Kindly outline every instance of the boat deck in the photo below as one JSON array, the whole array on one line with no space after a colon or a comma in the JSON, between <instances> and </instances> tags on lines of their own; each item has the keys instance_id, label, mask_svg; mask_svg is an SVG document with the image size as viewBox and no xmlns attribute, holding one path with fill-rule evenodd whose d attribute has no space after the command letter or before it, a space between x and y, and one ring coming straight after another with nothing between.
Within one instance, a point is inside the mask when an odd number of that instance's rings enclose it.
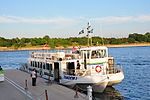
<instances>
[{"instance_id":1,"label":"boat deck","mask_svg":"<svg viewBox=\"0 0 150 100\"><path fill-rule=\"evenodd\" d=\"M46 100L45 90L47 90L48 100L85 100L86 96L86 95L79 93L78 92L78 97L80 98L74 98L75 94L75 91L64 86L54 83L49 84L47 83L48 81L42 78L38 77L37 80L37 86L32 86L31 83L31 79L30 74L27 73L19 70L13 69L9 70L6 70L5 73L5 80L4 82L0 82L0 100ZM24 83L26 83L25 80L27 80L27 85ZM27 89L24 88L28 87L27 88Z\"/></svg>"}]
</instances>

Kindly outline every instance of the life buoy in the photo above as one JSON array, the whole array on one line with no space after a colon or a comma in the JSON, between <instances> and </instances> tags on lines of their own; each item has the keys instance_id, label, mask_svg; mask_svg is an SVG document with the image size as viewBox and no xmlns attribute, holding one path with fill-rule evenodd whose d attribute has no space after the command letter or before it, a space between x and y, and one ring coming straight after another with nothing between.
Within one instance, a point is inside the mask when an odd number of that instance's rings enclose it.
<instances>
[{"instance_id":1,"label":"life buoy","mask_svg":"<svg viewBox=\"0 0 150 100\"><path fill-rule=\"evenodd\" d=\"M100 73L102 70L101 66L96 66L95 71L98 73Z\"/></svg>"}]
</instances>

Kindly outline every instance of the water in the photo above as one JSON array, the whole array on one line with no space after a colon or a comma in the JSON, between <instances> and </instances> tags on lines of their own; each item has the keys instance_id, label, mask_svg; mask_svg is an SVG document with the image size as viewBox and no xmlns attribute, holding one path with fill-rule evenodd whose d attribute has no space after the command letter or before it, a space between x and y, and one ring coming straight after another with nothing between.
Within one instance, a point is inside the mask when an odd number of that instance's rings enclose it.
<instances>
[{"instance_id":1,"label":"water","mask_svg":"<svg viewBox=\"0 0 150 100\"><path fill-rule=\"evenodd\" d=\"M122 65L124 70L125 78L122 83L116 86L115 85L115 89L119 90L122 95L123 96L125 100L150 100L150 47L129 47L127 48L112 48L109 50L110 54L114 56L116 60L117 64L118 64Z\"/></svg>"},{"instance_id":2,"label":"water","mask_svg":"<svg viewBox=\"0 0 150 100\"><path fill-rule=\"evenodd\" d=\"M124 70L125 78L122 82L122 83L115 86L113 87L115 88L107 88L104 93L98 94L93 94L96 100L150 100L150 47L128 47L126 48L109 48L109 51L110 55L114 56L116 63L122 66ZM0 65L5 69L15 69L20 67L22 65L20 64L26 63L29 56L29 51L11 51L9 52L0 52Z\"/></svg>"},{"instance_id":3,"label":"water","mask_svg":"<svg viewBox=\"0 0 150 100\"><path fill-rule=\"evenodd\" d=\"M29 51L9 51L7 52L0 52L0 65L1 65L3 69L13 69L11 68L15 69L20 67L22 65L20 64L27 63L28 60L27 60L29 56Z\"/></svg>"}]
</instances>

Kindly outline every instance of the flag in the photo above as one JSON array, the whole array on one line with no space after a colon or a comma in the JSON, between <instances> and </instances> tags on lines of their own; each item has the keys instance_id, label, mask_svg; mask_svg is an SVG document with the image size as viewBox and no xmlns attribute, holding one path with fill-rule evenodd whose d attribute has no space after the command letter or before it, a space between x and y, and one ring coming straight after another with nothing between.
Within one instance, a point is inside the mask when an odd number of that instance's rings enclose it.
<instances>
[{"instance_id":1,"label":"flag","mask_svg":"<svg viewBox=\"0 0 150 100\"><path fill-rule=\"evenodd\" d=\"M77 51L77 47L74 47L73 45L72 52L73 53L75 53Z\"/></svg>"},{"instance_id":2,"label":"flag","mask_svg":"<svg viewBox=\"0 0 150 100\"><path fill-rule=\"evenodd\" d=\"M93 33L93 29L92 29L87 32L89 33Z\"/></svg>"},{"instance_id":3,"label":"flag","mask_svg":"<svg viewBox=\"0 0 150 100\"><path fill-rule=\"evenodd\" d=\"M88 26L90 26L90 23L88 21Z\"/></svg>"},{"instance_id":4,"label":"flag","mask_svg":"<svg viewBox=\"0 0 150 100\"><path fill-rule=\"evenodd\" d=\"M89 30L91 26L89 26L88 25L87 30Z\"/></svg>"},{"instance_id":5,"label":"flag","mask_svg":"<svg viewBox=\"0 0 150 100\"><path fill-rule=\"evenodd\" d=\"M88 24L87 30L89 30L91 26L90 25L89 21Z\"/></svg>"},{"instance_id":6,"label":"flag","mask_svg":"<svg viewBox=\"0 0 150 100\"><path fill-rule=\"evenodd\" d=\"M84 30L81 30L79 33L79 35L84 33Z\"/></svg>"}]
</instances>

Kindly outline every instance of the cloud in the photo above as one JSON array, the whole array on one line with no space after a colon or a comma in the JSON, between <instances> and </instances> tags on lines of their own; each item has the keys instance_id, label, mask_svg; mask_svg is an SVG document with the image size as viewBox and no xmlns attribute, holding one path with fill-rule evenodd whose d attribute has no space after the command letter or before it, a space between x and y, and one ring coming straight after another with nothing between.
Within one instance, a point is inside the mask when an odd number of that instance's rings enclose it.
<instances>
[{"instance_id":1,"label":"cloud","mask_svg":"<svg viewBox=\"0 0 150 100\"><path fill-rule=\"evenodd\" d=\"M97 23L114 24L126 23L131 22L141 22L139 23L143 22L147 22L150 21L150 15L142 15L140 16L111 16L99 18L96 18L90 19L96 22Z\"/></svg>"},{"instance_id":2,"label":"cloud","mask_svg":"<svg viewBox=\"0 0 150 100\"><path fill-rule=\"evenodd\" d=\"M50 18L28 18L24 17L12 16L0 16L0 23L20 23L35 24L47 24L68 26L72 25L86 21L88 21L88 18L83 17L75 18L66 18L62 17ZM122 23L135 22L139 22L141 23L150 21L150 15L142 15L138 16L112 16L102 17L92 18L90 19L91 23L93 21L97 23L110 24L118 24Z\"/></svg>"},{"instance_id":3,"label":"cloud","mask_svg":"<svg viewBox=\"0 0 150 100\"><path fill-rule=\"evenodd\" d=\"M55 25L53 24L60 25L69 25L77 23L76 22L76 20L75 19L67 18L60 17L56 18L46 18L48 19L44 18L46 19L42 18L27 18L15 16L0 16L0 23L20 23L35 24L51 24Z\"/></svg>"},{"instance_id":4,"label":"cloud","mask_svg":"<svg viewBox=\"0 0 150 100\"><path fill-rule=\"evenodd\" d=\"M142 15L144 16L139 16L136 18L134 19L137 21L142 22L146 22L150 21L150 15Z\"/></svg>"},{"instance_id":5,"label":"cloud","mask_svg":"<svg viewBox=\"0 0 150 100\"><path fill-rule=\"evenodd\" d=\"M93 21L103 23L110 24L123 23L128 22L133 19L132 18L132 17L129 16L125 17L111 16L107 17L99 18L97 18L92 19Z\"/></svg>"}]
</instances>

